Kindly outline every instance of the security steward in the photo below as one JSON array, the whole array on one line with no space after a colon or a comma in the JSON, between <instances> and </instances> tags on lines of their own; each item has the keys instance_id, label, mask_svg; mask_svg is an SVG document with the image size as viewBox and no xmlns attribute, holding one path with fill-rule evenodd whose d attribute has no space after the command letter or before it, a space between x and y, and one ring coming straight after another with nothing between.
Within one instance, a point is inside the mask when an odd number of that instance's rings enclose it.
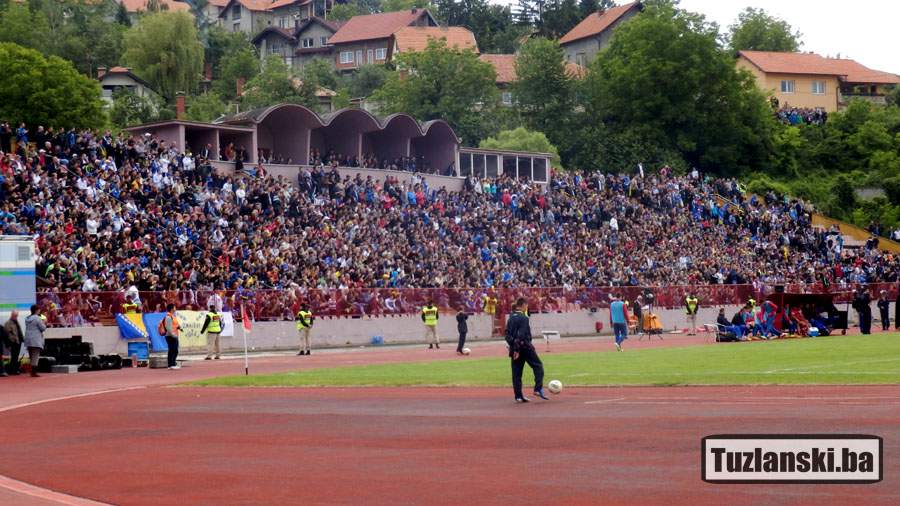
<instances>
[{"instance_id":1,"label":"security steward","mask_svg":"<svg viewBox=\"0 0 900 506\"><path fill-rule=\"evenodd\" d=\"M303 303L300 308L296 316L296 327L298 331L300 342L300 348L297 356L310 355L310 330L313 323L313 316L311 311L309 311L307 304Z\"/></svg>"},{"instance_id":2,"label":"security steward","mask_svg":"<svg viewBox=\"0 0 900 506\"><path fill-rule=\"evenodd\" d=\"M125 314L136 314L140 312L139 309L140 306L134 302L132 298L128 298L123 305L123 310Z\"/></svg>"},{"instance_id":3,"label":"security steward","mask_svg":"<svg viewBox=\"0 0 900 506\"><path fill-rule=\"evenodd\" d=\"M689 329L688 335L695 335L695 333L697 326L696 322L699 305L698 299L691 292L685 299L685 307Z\"/></svg>"},{"instance_id":4,"label":"security steward","mask_svg":"<svg viewBox=\"0 0 900 506\"><path fill-rule=\"evenodd\" d=\"M217 312L214 305L210 305L209 310L205 318L204 323L201 329L201 333L207 333L208 353L204 360L220 359L220 336L223 330L222 319L222 315Z\"/></svg>"},{"instance_id":5,"label":"security steward","mask_svg":"<svg viewBox=\"0 0 900 506\"><path fill-rule=\"evenodd\" d=\"M527 301L523 298L517 299L513 308L514 312L509 318L506 325L505 338L509 348L509 355L511 359L512 379L515 401L524 403L530 400L522 394L522 377L526 362L531 368L535 378L534 394L545 400L549 400L543 392L543 379L544 373L542 363L532 343L532 338L529 320L527 313Z\"/></svg>"},{"instance_id":6,"label":"security steward","mask_svg":"<svg viewBox=\"0 0 900 506\"><path fill-rule=\"evenodd\" d=\"M439 343L439 338L436 329L439 317L439 310L435 305L433 300L429 299L428 304L422 308L421 314L421 318L425 326L425 341L429 344L428 349L440 348Z\"/></svg>"}]
</instances>

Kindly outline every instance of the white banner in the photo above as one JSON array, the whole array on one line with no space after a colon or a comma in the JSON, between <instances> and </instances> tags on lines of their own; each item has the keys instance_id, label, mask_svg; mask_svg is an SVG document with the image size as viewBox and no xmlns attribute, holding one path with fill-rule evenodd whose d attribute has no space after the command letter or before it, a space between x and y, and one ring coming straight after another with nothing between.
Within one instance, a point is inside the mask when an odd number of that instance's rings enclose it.
<instances>
[{"instance_id":1,"label":"white banner","mask_svg":"<svg viewBox=\"0 0 900 506\"><path fill-rule=\"evenodd\" d=\"M220 336L227 337L233 337L235 329L234 326L234 320L232 312L223 312L222 315L223 331Z\"/></svg>"}]
</instances>

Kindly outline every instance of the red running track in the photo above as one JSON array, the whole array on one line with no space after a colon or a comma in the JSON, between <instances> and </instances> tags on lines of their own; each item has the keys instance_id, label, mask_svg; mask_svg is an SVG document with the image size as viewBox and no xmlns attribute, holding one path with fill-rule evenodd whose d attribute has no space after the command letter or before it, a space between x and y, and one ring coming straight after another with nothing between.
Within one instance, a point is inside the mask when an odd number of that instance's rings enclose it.
<instances>
[{"instance_id":1,"label":"red running track","mask_svg":"<svg viewBox=\"0 0 900 506\"><path fill-rule=\"evenodd\" d=\"M568 389L548 402L514 405L508 389L416 388L396 389L308 388L236 389L152 386L145 389L74 398L0 412L0 426L17 428L5 444L0 474L67 494L115 504L506 504L738 504L899 504L900 494L900 386L811 387L645 387ZM872 485L710 485L699 480L699 439L711 433L869 433L884 437L884 482ZM193 376L235 365L202 363L191 368ZM416 358L426 353L408 349ZM297 363L281 357L274 362Z\"/></svg>"}]
</instances>

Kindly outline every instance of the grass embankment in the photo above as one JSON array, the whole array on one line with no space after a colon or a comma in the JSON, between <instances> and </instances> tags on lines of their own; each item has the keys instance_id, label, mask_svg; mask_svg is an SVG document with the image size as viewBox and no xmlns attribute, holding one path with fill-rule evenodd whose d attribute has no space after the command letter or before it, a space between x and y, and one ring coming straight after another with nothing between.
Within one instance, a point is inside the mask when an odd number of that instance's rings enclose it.
<instances>
[{"instance_id":1,"label":"grass embankment","mask_svg":"<svg viewBox=\"0 0 900 506\"><path fill-rule=\"evenodd\" d=\"M542 354L547 379L558 379L570 386L616 385L747 384L900 384L900 335L891 333L865 336L836 336L778 341L630 350L621 353L603 352L559 354ZM451 360L326 368L257 376L229 376L200 381L193 384L214 386L507 386L510 380L508 359L501 357L471 357ZM526 385L530 370L526 367Z\"/></svg>"}]
</instances>

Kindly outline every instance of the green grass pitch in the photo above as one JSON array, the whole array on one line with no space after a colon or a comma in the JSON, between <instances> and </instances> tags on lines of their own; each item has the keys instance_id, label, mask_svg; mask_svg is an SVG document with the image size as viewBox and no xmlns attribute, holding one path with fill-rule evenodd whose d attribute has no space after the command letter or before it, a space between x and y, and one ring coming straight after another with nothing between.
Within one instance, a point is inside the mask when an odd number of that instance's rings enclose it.
<instances>
[{"instance_id":1,"label":"green grass pitch","mask_svg":"<svg viewBox=\"0 0 900 506\"><path fill-rule=\"evenodd\" d=\"M547 380L558 379L569 386L614 385L672 385L695 384L713 385L764 384L900 384L900 335L892 333L864 336L838 336L765 342L739 343L632 350L621 352L541 353ZM477 358L477 348L472 356L429 362L337 367L258 376L232 376L200 381L194 384L214 386L507 386L510 382L508 359L501 357ZM526 367L526 385L530 370Z\"/></svg>"}]
</instances>

